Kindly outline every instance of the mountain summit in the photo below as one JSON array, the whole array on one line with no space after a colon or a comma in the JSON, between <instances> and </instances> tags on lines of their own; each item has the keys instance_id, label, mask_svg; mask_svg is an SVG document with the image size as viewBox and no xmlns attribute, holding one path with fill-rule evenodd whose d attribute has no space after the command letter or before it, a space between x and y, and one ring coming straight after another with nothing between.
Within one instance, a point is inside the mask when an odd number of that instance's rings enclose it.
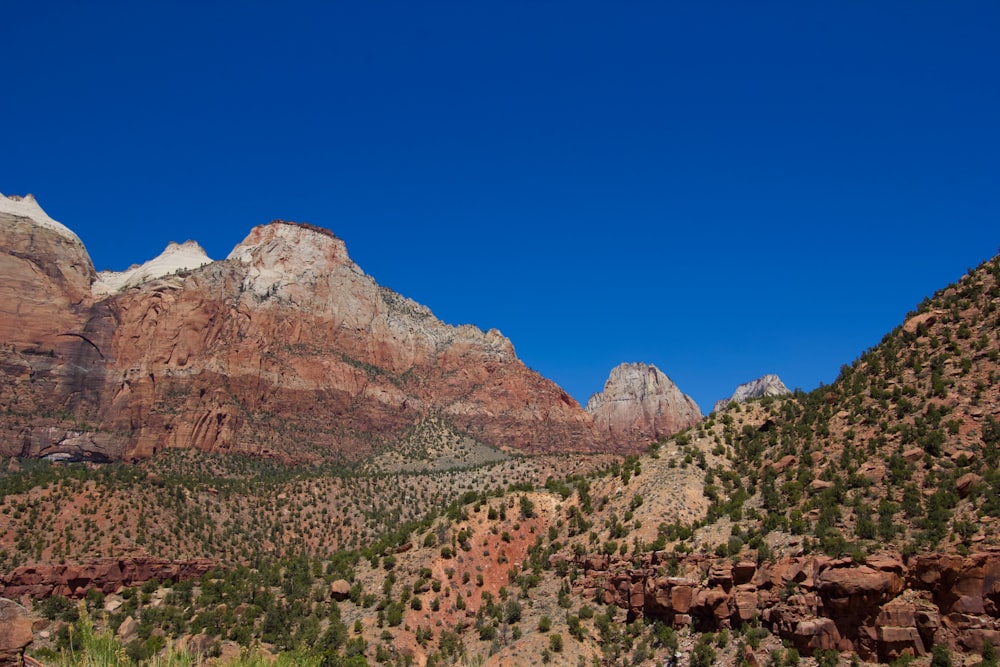
<instances>
[{"instance_id":1,"label":"mountain summit","mask_svg":"<svg viewBox=\"0 0 1000 667\"><path fill-rule=\"evenodd\" d=\"M688 396L682 393L669 377L655 366L642 363L623 363L612 370L602 392L596 393L589 399L585 409L593 418L598 429L613 441L632 442L638 439L648 442L674 434L697 423L702 416L696 403Z\"/></svg>"},{"instance_id":2,"label":"mountain summit","mask_svg":"<svg viewBox=\"0 0 1000 667\"><path fill-rule=\"evenodd\" d=\"M786 395L791 393L777 375L767 374L761 377L746 383L740 384L729 398L717 401L714 406L713 411L717 412L723 409L731 402L741 403L750 400L767 396L779 396Z\"/></svg>"},{"instance_id":3,"label":"mountain summit","mask_svg":"<svg viewBox=\"0 0 1000 667\"><path fill-rule=\"evenodd\" d=\"M0 213L12 217L18 217L30 219L38 226L55 231L65 237L75 241L80 242L76 234L67 227L51 218L42 208L33 195L29 193L23 197L15 195L5 196L0 192Z\"/></svg>"},{"instance_id":4,"label":"mountain summit","mask_svg":"<svg viewBox=\"0 0 1000 667\"><path fill-rule=\"evenodd\" d=\"M140 265L134 265L123 272L101 271L92 287L94 294L98 296L108 295L159 278L182 271L195 269L213 262L198 243L189 240L182 244L171 242L159 256Z\"/></svg>"}]
</instances>

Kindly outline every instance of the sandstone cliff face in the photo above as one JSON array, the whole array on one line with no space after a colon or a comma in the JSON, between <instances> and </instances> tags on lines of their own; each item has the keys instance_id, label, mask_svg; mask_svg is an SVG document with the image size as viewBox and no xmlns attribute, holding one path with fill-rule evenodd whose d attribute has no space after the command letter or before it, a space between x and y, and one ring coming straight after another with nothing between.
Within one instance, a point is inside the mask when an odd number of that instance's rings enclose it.
<instances>
[{"instance_id":1,"label":"sandstone cliff face","mask_svg":"<svg viewBox=\"0 0 1000 667\"><path fill-rule=\"evenodd\" d=\"M158 259L122 274L96 276L85 249L72 233L0 211L2 236L0 314L0 408L13 416L0 429L0 455L42 456L57 454L103 459L140 458L172 446L279 456L287 459L356 458L384 446L428 412L440 415L482 443L529 452L596 451L634 447L625 438L604 441L586 412L558 386L526 368L517 358L510 342L498 332L444 325L426 308L380 286L349 259L344 243L323 228L280 222L258 227L223 260L199 266L198 248L175 246Z\"/></svg>"},{"instance_id":2,"label":"sandstone cliff face","mask_svg":"<svg viewBox=\"0 0 1000 667\"><path fill-rule=\"evenodd\" d=\"M29 216L41 208L33 201L14 202L0 195L0 199L9 205L0 206L0 224L3 230L3 244L0 248L0 273L4 278L0 287L0 335L5 343L27 347L33 345L38 349L50 349L62 342L56 339L68 330L72 330L85 314L91 284L95 274L90 258L80 240L68 230L43 225Z\"/></svg>"},{"instance_id":3,"label":"sandstone cliff face","mask_svg":"<svg viewBox=\"0 0 1000 667\"><path fill-rule=\"evenodd\" d=\"M152 580L176 582L200 577L217 565L215 561L207 559L194 559L182 561L174 561L149 557L131 558L104 558L84 564L30 565L20 567L0 577L0 595L12 598L21 598L25 596L35 599L42 599L55 595L77 598L84 597L92 588L107 593L111 593Z\"/></svg>"},{"instance_id":4,"label":"sandstone cliff face","mask_svg":"<svg viewBox=\"0 0 1000 667\"><path fill-rule=\"evenodd\" d=\"M1000 552L994 549L965 555L923 554L906 561L896 553L875 554L859 565L848 558L835 559L825 556L802 556L761 563L695 555L680 557L662 552L645 553L641 563L612 559L603 554L578 556L575 563L584 574L576 583L584 597L600 596L605 603L628 609L633 615L659 619L678 628L695 625L701 630L735 626L758 619L773 632L808 656L818 649L846 651L866 659L887 662L904 655L925 656L935 644L945 644L966 653L981 652L985 640L995 645L1000 641L1000 591L996 582L1000 572ZM662 573L667 566L677 571L672 577Z\"/></svg>"},{"instance_id":5,"label":"sandstone cliff face","mask_svg":"<svg viewBox=\"0 0 1000 667\"><path fill-rule=\"evenodd\" d=\"M731 402L739 403L763 397L788 395L792 392L787 388L777 375L768 374L749 382L739 385L731 397L717 401L714 405L713 411L720 411Z\"/></svg>"},{"instance_id":6,"label":"sandstone cliff face","mask_svg":"<svg viewBox=\"0 0 1000 667\"><path fill-rule=\"evenodd\" d=\"M98 367L94 363L98 355L91 342L82 335L84 324L90 316L90 286L95 274L90 258L79 239L67 229L47 217L33 199L9 199L0 195L0 329L0 411L8 412L9 418L0 421L0 442L19 438L20 430L16 423L18 415L62 412L68 415L75 406L70 396L91 385ZM20 448L0 446L6 455Z\"/></svg>"},{"instance_id":7,"label":"sandstone cliff face","mask_svg":"<svg viewBox=\"0 0 1000 667\"><path fill-rule=\"evenodd\" d=\"M639 363L624 363L613 369L602 392L592 395L585 409L593 417L595 425L604 436L616 442L649 442L662 437L667 437L696 424L701 418L701 413L696 403L688 396L682 393L672 381L655 366Z\"/></svg>"}]
</instances>

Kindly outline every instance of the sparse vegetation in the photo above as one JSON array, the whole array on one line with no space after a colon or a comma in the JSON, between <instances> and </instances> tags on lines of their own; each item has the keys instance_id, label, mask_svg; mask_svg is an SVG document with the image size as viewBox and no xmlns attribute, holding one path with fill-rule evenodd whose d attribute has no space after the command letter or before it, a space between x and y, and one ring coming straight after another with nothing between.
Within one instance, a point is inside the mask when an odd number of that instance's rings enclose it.
<instances>
[{"instance_id":1,"label":"sparse vegetation","mask_svg":"<svg viewBox=\"0 0 1000 667\"><path fill-rule=\"evenodd\" d=\"M681 649L693 665L738 664L747 651L771 665L801 665L799 650L782 644L765 618L750 615L720 623L709 612L679 620L626 608L649 593L630 574L704 583L723 575L712 569L750 568L797 553L824 553L845 564L860 563L889 547L909 556L936 550L960 554L997 543L993 520L1000 517L1000 425L996 421L1000 262L994 261L920 306L920 324L901 326L841 371L835 383L792 395L727 406L690 430L655 444L645 456L517 456L484 449L436 415L415 426L397 451L380 451L358 466L329 463L290 466L273 460L172 450L137 465L59 465L22 459L16 472L0 471L0 516L8 527L0 539L0 573L35 563L83 562L102 557L214 558L219 565L200 579L150 582L106 596L96 591L80 601L54 596L38 603L34 612L52 621L51 640L34 649L54 662L78 651L96 655L103 651L150 664L195 664L233 646L244 646L251 662L255 645L301 664L404 664L419 651L431 665L477 664L498 653L615 665L660 663ZM772 593L786 601L802 594L797 580L778 584ZM955 664L943 643L932 648L931 665ZM202 637L198 657L177 649L181 638ZM807 660L837 665L838 655L816 650ZM128 639L113 636L126 617L136 624ZM996 664L995 652L984 644L982 665Z\"/></svg>"}]
</instances>

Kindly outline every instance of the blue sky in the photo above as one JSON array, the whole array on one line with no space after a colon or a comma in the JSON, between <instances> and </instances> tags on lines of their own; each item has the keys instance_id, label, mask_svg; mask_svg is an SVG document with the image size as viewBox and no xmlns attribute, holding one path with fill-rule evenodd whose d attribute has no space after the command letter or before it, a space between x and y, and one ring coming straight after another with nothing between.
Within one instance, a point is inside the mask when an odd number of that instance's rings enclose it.
<instances>
[{"instance_id":1,"label":"blue sky","mask_svg":"<svg viewBox=\"0 0 1000 667\"><path fill-rule=\"evenodd\" d=\"M312 2L283 3L3 2L0 192L36 195L46 211L81 235L99 269L122 269L157 255L169 241L198 240L213 258L222 258L256 225L278 218L321 224L345 239L353 259L377 281L429 306L442 320L502 330L526 364L556 381L582 402L601 387L611 367L625 360L657 364L706 410L741 382L775 371L789 386L812 389L877 341L925 296L996 253L1000 240L1000 2L927 2Z\"/></svg>"}]
</instances>

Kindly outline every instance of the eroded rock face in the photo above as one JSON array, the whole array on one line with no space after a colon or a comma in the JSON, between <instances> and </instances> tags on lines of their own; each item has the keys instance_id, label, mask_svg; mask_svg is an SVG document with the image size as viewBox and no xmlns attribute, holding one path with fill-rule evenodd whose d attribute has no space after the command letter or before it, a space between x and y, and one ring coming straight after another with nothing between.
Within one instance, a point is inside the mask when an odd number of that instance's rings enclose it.
<instances>
[{"instance_id":1,"label":"eroded rock face","mask_svg":"<svg viewBox=\"0 0 1000 667\"><path fill-rule=\"evenodd\" d=\"M995 644L1000 637L1000 549L967 555L919 555L906 564L898 554L872 555L863 563L823 556L799 556L770 563L738 562L700 555L680 557L664 552L649 552L639 562L588 555L577 556L576 565L585 574L576 585L585 591L602 591L603 601L629 610L631 614L659 619L679 628L696 623L699 629L729 627L757 619L808 656L819 649L855 652L866 660L889 662L903 655L922 656L940 642L963 652L978 653L987 639ZM669 567L677 573L666 577L662 572Z\"/></svg>"},{"instance_id":2,"label":"eroded rock face","mask_svg":"<svg viewBox=\"0 0 1000 667\"><path fill-rule=\"evenodd\" d=\"M0 578L0 596L15 598L26 596L36 599L43 599L55 594L78 599L92 589L97 589L105 593L110 593L154 579L161 581L179 581L200 577L217 565L214 561L206 559L176 561L147 557L117 559L107 558L82 564L45 565L41 564L22 566Z\"/></svg>"},{"instance_id":3,"label":"eroded rock face","mask_svg":"<svg viewBox=\"0 0 1000 667\"><path fill-rule=\"evenodd\" d=\"M33 641L33 635L32 628L34 620L23 607L10 600L0 598L0 665L18 665L26 647Z\"/></svg>"},{"instance_id":4,"label":"eroded rock face","mask_svg":"<svg viewBox=\"0 0 1000 667\"><path fill-rule=\"evenodd\" d=\"M81 393L102 383L103 367L96 349L83 333L90 311L90 286L95 274L90 258L79 239L65 228L44 215L34 200L11 200L0 195L0 356L0 408L12 416L0 421L0 453L19 456L30 433L25 433L17 415L35 415L46 412L70 414L83 399Z\"/></svg>"},{"instance_id":5,"label":"eroded rock face","mask_svg":"<svg viewBox=\"0 0 1000 667\"><path fill-rule=\"evenodd\" d=\"M682 393L664 373L654 366L641 363L624 363L612 370L602 392L594 394L587 403L586 410L593 418L596 426L604 436L616 442L627 443L642 441L648 443L662 437L667 437L698 423L701 418L700 409L690 397Z\"/></svg>"},{"instance_id":6,"label":"eroded rock face","mask_svg":"<svg viewBox=\"0 0 1000 667\"><path fill-rule=\"evenodd\" d=\"M5 347L15 346L25 355L43 355L66 351L75 342L67 339L66 333L76 330L88 313L90 285L96 275L88 254L78 238L62 226L44 225L27 215L41 209L36 204L26 207L0 205L0 226L3 242L0 246L0 338ZM0 203L12 201L0 195ZM28 361L23 361L24 368L30 368Z\"/></svg>"},{"instance_id":7,"label":"eroded rock face","mask_svg":"<svg viewBox=\"0 0 1000 667\"><path fill-rule=\"evenodd\" d=\"M739 385L733 394L728 398L717 401L714 406L713 411L720 411L731 402L741 403L746 401L769 396L778 396L787 395L791 393L777 375L768 374L749 382Z\"/></svg>"},{"instance_id":8,"label":"eroded rock face","mask_svg":"<svg viewBox=\"0 0 1000 667\"><path fill-rule=\"evenodd\" d=\"M85 249L69 229L0 210L0 407L14 416L0 425L0 456L58 456L100 460L145 458L165 448L194 447L207 451L241 452L299 460L334 457L359 458L387 444L427 413L437 414L482 443L528 452L637 450L640 444L625 437L606 438L583 409L558 386L525 367L500 331L442 324L427 308L382 287L350 260L344 243L327 230L282 221L258 227L223 260L196 266L207 258L194 243L171 247L161 257L122 274L97 278Z\"/></svg>"}]
</instances>

